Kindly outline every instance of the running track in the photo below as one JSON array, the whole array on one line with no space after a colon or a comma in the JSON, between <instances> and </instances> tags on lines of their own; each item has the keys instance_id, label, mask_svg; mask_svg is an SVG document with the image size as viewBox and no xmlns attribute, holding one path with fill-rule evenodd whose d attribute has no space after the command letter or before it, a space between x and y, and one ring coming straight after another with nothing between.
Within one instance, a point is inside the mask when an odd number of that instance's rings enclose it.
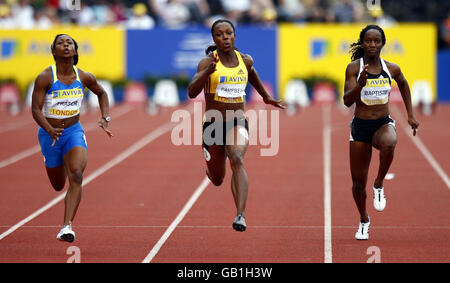
<instances>
[{"instance_id":1,"label":"running track","mask_svg":"<svg viewBox=\"0 0 450 283\"><path fill-rule=\"evenodd\" d=\"M366 262L375 254L381 262L450 262L450 133L448 126L450 119L450 105L439 105L433 116L416 115L421 125L417 136L412 138L406 124L404 106L392 104L390 113L397 122L398 143L391 171L395 178L385 181L387 208L381 213L373 210L371 187L378 165L378 152L374 150L368 180L368 209L372 223L369 241L354 240L359 218L352 198L348 156L349 121L353 118L351 111L335 105L315 105L289 117L280 110L279 153L272 157L259 156L262 146L250 146L246 154L245 163L250 185L246 211L248 228L244 233L235 232L231 227L235 212L230 186L230 169L229 165L224 183L217 189L205 179L205 166L200 146L174 146L171 141L171 130L176 123L169 123L174 109L166 109L156 116L149 116L142 107L122 105L110 109L113 119L110 127L115 136L110 140L96 125L97 113L85 113L81 120L85 129L89 148L88 165L84 175L84 186L82 200L73 225L77 238L72 244L57 241L55 237L62 223L63 211L63 193L52 190L46 175L36 136L37 127L28 110L15 117L0 111L0 253L0 262L66 262L71 255L66 253L69 246L75 246L80 250L80 262L206 262L250 263L323 262ZM180 107L193 113L193 104Z\"/></svg>"}]
</instances>

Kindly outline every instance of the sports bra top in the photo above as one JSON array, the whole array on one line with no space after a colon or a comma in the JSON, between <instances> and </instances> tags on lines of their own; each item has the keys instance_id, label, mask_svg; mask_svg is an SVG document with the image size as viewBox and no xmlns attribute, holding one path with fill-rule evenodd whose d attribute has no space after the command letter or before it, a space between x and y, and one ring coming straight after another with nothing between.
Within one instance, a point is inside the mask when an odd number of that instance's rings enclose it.
<instances>
[{"instance_id":1,"label":"sports bra top","mask_svg":"<svg viewBox=\"0 0 450 283\"><path fill-rule=\"evenodd\" d=\"M380 58L382 69L381 73L376 75L369 73L367 78L366 85L362 89L360 95L361 101L365 104L370 106L373 105L380 105L388 103L391 86L392 78L384 60ZM364 61L362 57L360 60L360 70L358 75L357 80L359 80L360 75L363 70L364 66Z\"/></svg>"}]
</instances>

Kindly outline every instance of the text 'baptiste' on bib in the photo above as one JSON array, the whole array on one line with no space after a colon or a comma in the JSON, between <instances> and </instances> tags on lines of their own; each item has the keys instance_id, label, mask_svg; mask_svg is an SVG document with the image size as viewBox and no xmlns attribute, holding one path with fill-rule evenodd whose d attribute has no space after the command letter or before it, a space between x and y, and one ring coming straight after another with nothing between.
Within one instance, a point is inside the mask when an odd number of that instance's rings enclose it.
<instances>
[{"instance_id":1,"label":"text 'baptiste' on bib","mask_svg":"<svg viewBox=\"0 0 450 283\"><path fill-rule=\"evenodd\" d=\"M388 103L391 87L390 82L388 78L380 78L376 79L368 79L365 87L361 91L361 101L367 105L371 105L384 104Z\"/></svg>"}]
</instances>

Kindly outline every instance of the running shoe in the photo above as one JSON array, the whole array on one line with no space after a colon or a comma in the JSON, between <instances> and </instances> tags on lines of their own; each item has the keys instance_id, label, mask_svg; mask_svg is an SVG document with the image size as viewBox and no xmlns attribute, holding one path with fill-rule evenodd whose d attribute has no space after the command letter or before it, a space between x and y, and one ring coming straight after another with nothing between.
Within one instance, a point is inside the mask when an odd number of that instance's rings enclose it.
<instances>
[{"instance_id":1,"label":"running shoe","mask_svg":"<svg viewBox=\"0 0 450 283\"><path fill-rule=\"evenodd\" d=\"M360 221L357 233L355 234L355 238L358 240L368 240L369 238L369 237L370 219L369 217L369 221L365 223Z\"/></svg>"},{"instance_id":2,"label":"running shoe","mask_svg":"<svg viewBox=\"0 0 450 283\"><path fill-rule=\"evenodd\" d=\"M63 226L59 233L57 235L57 239L61 241L72 242L75 240L75 233L72 229L72 227L70 223L69 225L67 225Z\"/></svg>"},{"instance_id":3,"label":"running shoe","mask_svg":"<svg viewBox=\"0 0 450 283\"><path fill-rule=\"evenodd\" d=\"M237 231L244 232L246 229L246 225L245 218L242 214L238 214L235 219L233 223L233 228Z\"/></svg>"},{"instance_id":4,"label":"running shoe","mask_svg":"<svg viewBox=\"0 0 450 283\"><path fill-rule=\"evenodd\" d=\"M373 203L374 207L377 211L383 211L386 205L386 200L383 187L379 188L377 188L373 187L374 195Z\"/></svg>"}]
</instances>

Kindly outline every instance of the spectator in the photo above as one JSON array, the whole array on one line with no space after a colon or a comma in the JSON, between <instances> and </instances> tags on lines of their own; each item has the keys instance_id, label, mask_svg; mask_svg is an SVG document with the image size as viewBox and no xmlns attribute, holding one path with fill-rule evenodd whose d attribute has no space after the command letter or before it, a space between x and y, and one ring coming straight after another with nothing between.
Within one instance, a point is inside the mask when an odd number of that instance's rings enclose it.
<instances>
[{"instance_id":1,"label":"spectator","mask_svg":"<svg viewBox=\"0 0 450 283\"><path fill-rule=\"evenodd\" d=\"M129 18L127 22L126 27L132 29L150 29L154 28L155 24L154 20L147 13L147 7L142 3L138 3L133 6L133 15Z\"/></svg>"},{"instance_id":2,"label":"spectator","mask_svg":"<svg viewBox=\"0 0 450 283\"><path fill-rule=\"evenodd\" d=\"M91 6L86 5L86 4L83 0L81 3L81 9L78 14L77 17L77 21L78 25L83 26L90 26L94 25L96 21L94 12Z\"/></svg>"},{"instance_id":3,"label":"spectator","mask_svg":"<svg viewBox=\"0 0 450 283\"><path fill-rule=\"evenodd\" d=\"M190 13L190 22L204 24L206 19L210 14L210 10L208 2L205 0L184 0L184 3L188 9Z\"/></svg>"},{"instance_id":4,"label":"spectator","mask_svg":"<svg viewBox=\"0 0 450 283\"><path fill-rule=\"evenodd\" d=\"M167 0L148 0L148 4L152 12L155 16L156 23L159 25L160 24L164 21L163 16L163 12L165 5L167 2Z\"/></svg>"},{"instance_id":5,"label":"spectator","mask_svg":"<svg viewBox=\"0 0 450 283\"><path fill-rule=\"evenodd\" d=\"M47 7L51 7L57 10L60 8L60 1L58 0L46 0L45 6Z\"/></svg>"},{"instance_id":6,"label":"spectator","mask_svg":"<svg viewBox=\"0 0 450 283\"><path fill-rule=\"evenodd\" d=\"M46 11L46 16L51 20L52 24L52 26L59 25L60 23L59 17L58 16L58 12L57 8L55 8L51 6L47 7L45 11Z\"/></svg>"},{"instance_id":7,"label":"spectator","mask_svg":"<svg viewBox=\"0 0 450 283\"><path fill-rule=\"evenodd\" d=\"M210 12L209 11L209 16L212 17L216 16L217 15L223 15L224 13L224 9L222 5L222 1L220 0L207 0L208 8ZM212 26L212 22L211 25L207 25L207 27L211 27Z\"/></svg>"},{"instance_id":8,"label":"spectator","mask_svg":"<svg viewBox=\"0 0 450 283\"><path fill-rule=\"evenodd\" d=\"M190 19L190 13L188 8L183 2L183 0L168 0L165 7L163 15L163 18L166 26L170 28L177 28L185 26Z\"/></svg>"},{"instance_id":9,"label":"spectator","mask_svg":"<svg viewBox=\"0 0 450 283\"><path fill-rule=\"evenodd\" d=\"M8 5L4 4L0 4L0 29L12 29L15 27L14 20L12 17L11 12L11 10Z\"/></svg>"},{"instance_id":10,"label":"spectator","mask_svg":"<svg viewBox=\"0 0 450 283\"><path fill-rule=\"evenodd\" d=\"M375 6L368 10L371 17L371 20L381 27L384 28L391 26L396 24L396 23L395 19L385 14L381 6Z\"/></svg>"},{"instance_id":11,"label":"spectator","mask_svg":"<svg viewBox=\"0 0 450 283\"><path fill-rule=\"evenodd\" d=\"M187 23L190 19L190 14L189 10L182 0L149 0L150 6L157 16L157 23L170 28L174 28L181 27Z\"/></svg>"},{"instance_id":12,"label":"spectator","mask_svg":"<svg viewBox=\"0 0 450 283\"><path fill-rule=\"evenodd\" d=\"M35 12L35 27L39 29L48 29L52 27L53 25L52 20L49 18L45 9L40 9Z\"/></svg>"},{"instance_id":13,"label":"spectator","mask_svg":"<svg viewBox=\"0 0 450 283\"><path fill-rule=\"evenodd\" d=\"M242 0L238 1L234 0L221 0L222 5L224 9L225 17L233 22L237 23L238 22L243 22L247 21L247 15L248 11L250 8L250 0Z\"/></svg>"},{"instance_id":14,"label":"spectator","mask_svg":"<svg viewBox=\"0 0 450 283\"><path fill-rule=\"evenodd\" d=\"M336 4L333 9L334 13L335 19L338 22L355 22L355 14L356 10L355 7L355 3L351 0L341 0L340 2L336 3Z\"/></svg>"},{"instance_id":15,"label":"spectator","mask_svg":"<svg viewBox=\"0 0 450 283\"><path fill-rule=\"evenodd\" d=\"M444 19L440 26L441 31L440 32L440 36L444 44L444 47L449 48L450 48L450 9L449 11L446 19Z\"/></svg>"},{"instance_id":16,"label":"spectator","mask_svg":"<svg viewBox=\"0 0 450 283\"><path fill-rule=\"evenodd\" d=\"M303 0L302 2L305 8L305 20L309 22L324 22L326 19L326 12L324 8L323 9L318 0Z\"/></svg>"},{"instance_id":17,"label":"spectator","mask_svg":"<svg viewBox=\"0 0 450 283\"><path fill-rule=\"evenodd\" d=\"M224 14L225 14L224 9L222 5L222 1L220 0L207 0L208 5L210 13L209 14L206 18L204 22L204 24L207 28L211 28L212 24L217 20L221 19L225 17Z\"/></svg>"},{"instance_id":18,"label":"spectator","mask_svg":"<svg viewBox=\"0 0 450 283\"><path fill-rule=\"evenodd\" d=\"M26 29L30 29L34 27L35 22L34 21L34 10L32 6L30 4L29 6L30 2L29 0L21 0L18 2L19 3L12 6L12 14L14 19L15 25L18 28Z\"/></svg>"},{"instance_id":19,"label":"spectator","mask_svg":"<svg viewBox=\"0 0 450 283\"><path fill-rule=\"evenodd\" d=\"M106 24L107 22L108 24L109 14L109 9L104 0L96 0L94 5L92 5L92 9L95 16L95 21L97 25L101 26Z\"/></svg>"},{"instance_id":20,"label":"spectator","mask_svg":"<svg viewBox=\"0 0 450 283\"><path fill-rule=\"evenodd\" d=\"M112 24L122 27L135 22L136 16L132 8L135 4L144 4L154 25L172 28L184 27L190 24L198 24L210 27L213 22L220 18L227 18L236 23L256 23L270 26L276 22L336 22L340 23L355 22L375 22L380 26L387 27L399 21L415 22L432 21L439 27L439 46L447 45L447 24L446 19L450 5L450 1L436 0L411 0L383 1L383 8L377 7L370 9L369 1L363 0L109 0L80 0L82 10L73 9L73 3L68 0L0 0L2 7L0 22L2 28L47 28L58 23L72 23L82 26L100 26ZM10 24L12 18L15 24Z\"/></svg>"},{"instance_id":21,"label":"spectator","mask_svg":"<svg viewBox=\"0 0 450 283\"><path fill-rule=\"evenodd\" d=\"M110 13L109 22L113 24L120 24L124 23L127 19L126 14L126 8L122 1L118 0L112 0L109 5L109 9Z\"/></svg>"},{"instance_id":22,"label":"spectator","mask_svg":"<svg viewBox=\"0 0 450 283\"><path fill-rule=\"evenodd\" d=\"M277 19L277 14L274 6L272 0L251 0L250 6L248 11L248 15L249 17L251 22L257 22L262 23L263 21L267 23L269 23Z\"/></svg>"},{"instance_id":23,"label":"spectator","mask_svg":"<svg viewBox=\"0 0 450 283\"><path fill-rule=\"evenodd\" d=\"M278 3L278 13L280 20L285 21L295 21L293 22L303 21L305 16L305 9L301 1L299 0L279 0Z\"/></svg>"}]
</instances>

